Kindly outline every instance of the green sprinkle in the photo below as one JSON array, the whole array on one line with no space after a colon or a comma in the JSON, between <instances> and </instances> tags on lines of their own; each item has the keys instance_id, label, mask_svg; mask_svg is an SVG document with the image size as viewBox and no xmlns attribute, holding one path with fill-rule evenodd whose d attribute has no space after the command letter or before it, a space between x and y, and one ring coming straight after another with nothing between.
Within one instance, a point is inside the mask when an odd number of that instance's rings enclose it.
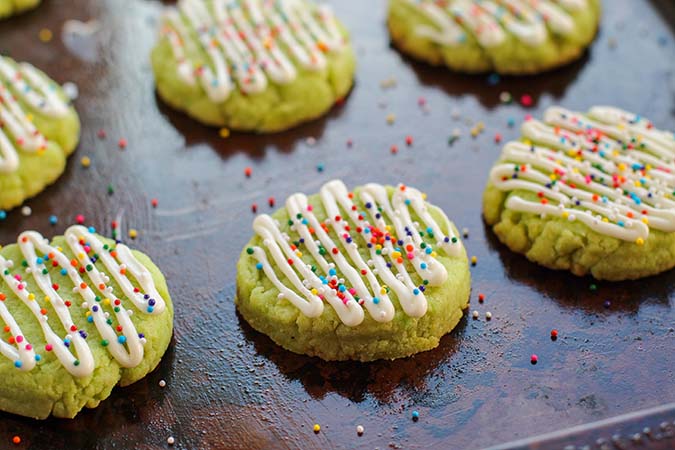
<instances>
[{"instance_id":1,"label":"green sprinkle","mask_svg":"<svg viewBox=\"0 0 675 450\"><path fill-rule=\"evenodd\" d=\"M105 339L104 338L101 342L101 345L105 347L109 345L109 341Z\"/></svg>"},{"instance_id":2,"label":"green sprinkle","mask_svg":"<svg viewBox=\"0 0 675 450\"><path fill-rule=\"evenodd\" d=\"M254 252L253 248L249 247L248 247L246 251L248 255L249 254L250 255L254 253Z\"/></svg>"}]
</instances>

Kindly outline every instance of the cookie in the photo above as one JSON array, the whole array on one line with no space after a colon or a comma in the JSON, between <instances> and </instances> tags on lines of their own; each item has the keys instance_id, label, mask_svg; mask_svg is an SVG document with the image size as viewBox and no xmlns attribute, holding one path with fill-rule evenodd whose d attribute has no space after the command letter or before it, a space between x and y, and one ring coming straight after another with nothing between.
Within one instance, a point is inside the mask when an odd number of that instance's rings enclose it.
<instances>
[{"instance_id":1,"label":"cookie","mask_svg":"<svg viewBox=\"0 0 675 450\"><path fill-rule=\"evenodd\" d=\"M441 338L456 326L468 305L470 278L467 257L456 228L441 210L425 201L425 195L408 186L388 187L377 184L368 184L349 192L343 181L336 180L326 183L317 195L294 194L286 201L286 207L270 215L259 215L253 222L255 235L245 247L238 262L236 306L243 317L251 326L288 350L328 360L368 360L400 358L437 347Z\"/></svg>"},{"instance_id":2,"label":"cookie","mask_svg":"<svg viewBox=\"0 0 675 450\"><path fill-rule=\"evenodd\" d=\"M528 259L550 268L568 270L577 275L589 274L598 279L614 280L635 279L659 273L675 266L675 136L672 132L660 131L648 120L638 115L611 107L597 106L584 115L553 106L546 111L543 121L527 120L522 126L522 141L506 143L499 160L492 169L483 199L484 217L501 241L514 251L525 255Z\"/></svg>"},{"instance_id":3,"label":"cookie","mask_svg":"<svg viewBox=\"0 0 675 450\"><path fill-rule=\"evenodd\" d=\"M351 89L355 67L355 58L345 30L327 6L318 6L305 0L179 0L177 7L168 8L162 20L160 41L153 50L151 59L159 95L168 104L207 125L226 127L235 130L263 133L281 131L323 115L337 102L341 101Z\"/></svg>"},{"instance_id":4,"label":"cookie","mask_svg":"<svg viewBox=\"0 0 675 450\"><path fill-rule=\"evenodd\" d=\"M40 3L40 0L0 0L0 19L6 18L34 8Z\"/></svg>"},{"instance_id":5,"label":"cookie","mask_svg":"<svg viewBox=\"0 0 675 450\"><path fill-rule=\"evenodd\" d=\"M38 194L57 179L65 170L67 156L73 152L79 140L80 124L77 114L61 88L44 74L28 63L17 64L9 58L0 56L0 210L9 209L22 204L24 200Z\"/></svg>"},{"instance_id":6,"label":"cookie","mask_svg":"<svg viewBox=\"0 0 675 450\"><path fill-rule=\"evenodd\" d=\"M39 419L51 416L73 418L84 406L92 408L108 397L116 385L126 386L142 378L156 367L167 348L172 335L173 308L164 277L148 257L123 245L96 235L94 230L79 226L74 226L50 242L35 231L26 231L19 236L17 243L0 249L0 321L4 326L0 347L0 410Z\"/></svg>"},{"instance_id":7,"label":"cookie","mask_svg":"<svg viewBox=\"0 0 675 450\"><path fill-rule=\"evenodd\" d=\"M405 53L434 65L444 65L453 70L471 73L494 72L505 74L532 74L548 70L568 63L578 58L592 41L597 31L601 6L599 0L389 0L388 25L392 42Z\"/></svg>"}]
</instances>

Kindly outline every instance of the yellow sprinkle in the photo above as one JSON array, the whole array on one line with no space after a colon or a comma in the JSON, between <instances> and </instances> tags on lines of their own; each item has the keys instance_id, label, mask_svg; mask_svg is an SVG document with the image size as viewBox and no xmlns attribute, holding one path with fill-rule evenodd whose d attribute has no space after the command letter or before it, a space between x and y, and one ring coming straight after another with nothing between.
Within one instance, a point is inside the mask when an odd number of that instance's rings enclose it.
<instances>
[{"instance_id":1,"label":"yellow sprinkle","mask_svg":"<svg viewBox=\"0 0 675 450\"><path fill-rule=\"evenodd\" d=\"M383 247L379 244L378 244L375 246L376 250L381 250L382 248Z\"/></svg>"},{"instance_id":2,"label":"yellow sprinkle","mask_svg":"<svg viewBox=\"0 0 675 450\"><path fill-rule=\"evenodd\" d=\"M34 118L33 114L28 113L28 114L25 115L25 117L28 121L32 123Z\"/></svg>"},{"instance_id":3,"label":"yellow sprinkle","mask_svg":"<svg viewBox=\"0 0 675 450\"><path fill-rule=\"evenodd\" d=\"M386 116L386 120L389 125L391 125L395 122L396 118L394 114L389 114Z\"/></svg>"},{"instance_id":4,"label":"yellow sprinkle","mask_svg":"<svg viewBox=\"0 0 675 450\"><path fill-rule=\"evenodd\" d=\"M524 144L528 146L532 145L532 143L529 139L525 139L524 142Z\"/></svg>"},{"instance_id":5,"label":"yellow sprinkle","mask_svg":"<svg viewBox=\"0 0 675 450\"><path fill-rule=\"evenodd\" d=\"M38 36L41 41L45 43L51 41L53 37L53 34L51 30L46 28L42 28L39 32Z\"/></svg>"},{"instance_id":6,"label":"yellow sprinkle","mask_svg":"<svg viewBox=\"0 0 675 450\"><path fill-rule=\"evenodd\" d=\"M32 293L31 292L28 296L28 299L32 301L36 300L35 299L35 295Z\"/></svg>"},{"instance_id":7,"label":"yellow sprinkle","mask_svg":"<svg viewBox=\"0 0 675 450\"><path fill-rule=\"evenodd\" d=\"M389 231L391 230L391 225L386 225L385 228L388 232Z\"/></svg>"},{"instance_id":8,"label":"yellow sprinkle","mask_svg":"<svg viewBox=\"0 0 675 450\"><path fill-rule=\"evenodd\" d=\"M477 263L477 258L476 256L472 256L471 259L471 263L472 265L476 265Z\"/></svg>"},{"instance_id":9,"label":"yellow sprinkle","mask_svg":"<svg viewBox=\"0 0 675 450\"><path fill-rule=\"evenodd\" d=\"M603 219L602 217L602 221L606 223L607 223L609 222L608 218L604 217Z\"/></svg>"},{"instance_id":10,"label":"yellow sprinkle","mask_svg":"<svg viewBox=\"0 0 675 450\"><path fill-rule=\"evenodd\" d=\"M318 293L317 289L315 288L314 287L311 291L313 295L317 295Z\"/></svg>"},{"instance_id":11,"label":"yellow sprinkle","mask_svg":"<svg viewBox=\"0 0 675 450\"><path fill-rule=\"evenodd\" d=\"M86 255L84 253L80 252L79 254L78 252L78 259L84 259Z\"/></svg>"},{"instance_id":12,"label":"yellow sprinkle","mask_svg":"<svg viewBox=\"0 0 675 450\"><path fill-rule=\"evenodd\" d=\"M51 299L49 296L45 296L44 300L46 303L50 303Z\"/></svg>"},{"instance_id":13,"label":"yellow sprinkle","mask_svg":"<svg viewBox=\"0 0 675 450\"><path fill-rule=\"evenodd\" d=\"M437 252L433 251L431 254L432 259L433 258L436 258L437 256Z\"/></svg>"},{"instance_id":14,"label":"yellow sprinkle","mask_svg":"<svg viewBox=\"0 0 675 450\"><path fill-rule=\"evenodd\" d=\"M423 195L422 196L423 200L426 200L427 198L428 197L426 192L421 194Z\"/></svg>"},{"instance_id":15,"label":"yellow sprinkle","mask_svg":"<svg viewBox=\"0 0 675 450\"><path fill-rule=\"evenodd\" d=\"M321 429L320 425L318 424L314 424L313 429L313 430L315 433L319 433Z\"/></svg>"},{"instance_id":16,"label":"yellow sprinkle","mask_svg":"<svg viewBox=\"0 0 675 450\"><path fill-rule=\"evenodd\" d=\"M649 171L652 169L652 165L651 164L647 164L645 167L646 170Z\"/></svg>"},{"instance_id":17,"label":"yellow sprinkle","mask_svg":"<svg viewBox=\"0 0 675 450\"><path fill-rule=\"evenodd\" d=\"M87 310L86 313L86 317L92 316L90 315L93 313L89 310Z\"/></svg>"},{"instance_id":18,"label":"yellow sprinkle","mask_svg":"<svg viewBox=\"0 0 675 450\"><path fill-rule=\"evenodd\" d=\"M568 218L569 216L569 212L565 211L563 211L562 216L564 218Z\"/></svg>"},{"instance_id":19,"label":"yellow sprinkle","mask_svg":"<svg viewBox=\"0 0 675 450\"><path fill-rule=\"evenodd\" d=\"M626 165L624 163L620 163L618 166L618 170L621 171L625 171L626 169Z\"/></svg>"},{"instance_id":20,"label":"yellow sprinkle","mask_svg":"<svg viewBox=\"0 0 675 450\"><path fill-rule=\"evenodd\" d=\"M649 223L649 219L647 217L643 217L642 220L642 221L644 224L648 224Z\"/></svg>"},{"instance_id":21,"label":"yellow sprinkle","mask_svg":"<svg viewBox=\"0 0 675 450\"><path fill-rule=\"evenodd\" d=\"M131 239L135 239L138 235L138 233L136 229L130 229L128 233L128 234Z\"/></svg>"},{"instance_id":22,"label":"yellow sprinkle","mask_svg":"<svg viewBox=\"0 0 675 450\"><path fill-rule=\"evenodd\" d=\"M227 128L222 128L219 130L219 134L221 138L228 138L230 135L230 130Z\"/></svg>"},{"instance_id":23,"label":"yellow sprinkle","mask_svg":"<svg viewBox=\"0 0 675 450\"><path fill-rule=\"evenodd\" d=\"M636 242L636 244L641 246L642 245L644 244L644 239L642 238L637 238L635 242Z\"/></svg>"},{"instance_id":24,"label":"yellow sprinkle","mask_svg":"<svg viewBox=\"0 0 675 450\"><path fill-rule=\"evenodd\" d=\"M394 251L392 254L392 258L396 259L397 258L401 257L401 253L397 251Z\"/></svg>"},{"instance_id":25,"label":"yellow sprinkle","mask_svg":"<svg viewBox=\"0 0 675 450\"><path fill-rule=\"evenodd\" d=\"M89 157L85 156L81 158L81 165L85 168L86 168L90 167L91 163L91 161Z\"/></svg>"},{"instance_id":26,"label":"yellow sprinkle","mask_svg":"<svg viewBox=\"0 0 675 450\"><path fill-rule=\"evenodd\" d=\"M296 255L299 257L302 257L302 252L300 251L296 251Z\"/></svg>"},{"instance_id":27,"label":"yellow sprinkle","mask_svg":"<svg viewBox=\"0 0 675 450\"><path fill-rule=\"evenodd\" d=\"M552 181L555 181L557 178L558 177L554 174L552 174L549 176Z\"/></svg>"},{"instance_id":28,"label":"yellow sprinkle","mask_svg":"<svg viewBox=\"0 0 675 450\"><path fill-rule=\"evenodd\" d=\"M107 306L110 305L111 302L109 298L106 298L103 300L103 304Z\"/></svg>"},{"instance_id":29,"label":"yellow sprinkle","mask_svg":"<svg viewBox=\"0 0 675 450\"><path fill-rule=\"evenodd\" d=\"M385 288L381 288L380 293L381 294L383 295L386 294L386 290Z\"/></svg>"},{"instance_id":30,"label":"yellow sprinkle","mask_svg":"<svg viewBox=\"0 0 675 450\"><path fill-rule=\"evenodd\" d=\"M60 252L62 252L62 247L58 246L60 247L57 247L57 250Z\"/></svg>"}]
</instances>

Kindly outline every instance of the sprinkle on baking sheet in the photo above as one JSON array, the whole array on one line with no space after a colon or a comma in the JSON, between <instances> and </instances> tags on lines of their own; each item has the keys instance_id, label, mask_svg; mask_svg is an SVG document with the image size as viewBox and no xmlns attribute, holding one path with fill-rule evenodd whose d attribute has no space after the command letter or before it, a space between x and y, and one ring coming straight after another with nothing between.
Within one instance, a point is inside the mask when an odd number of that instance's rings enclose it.
<instances>
[{"instance_id":1,"label":"sprinkle on baking sheet","mask_svg":"<svg viewBox=\"0 0 675 450\"><path fill-rule=\"evenodd\" d=\"M413 421L417 422L419 420L420 414L417 410L413 410L411 416Z\"/></svg>"},{"instance_id":2,"label":"sprinkle on baking sheet","mask_svg":"<svg viewBox=\"0 0 675 450\"><path fill-rule=\"evenodd\" d=\"M118 141L118 146L120 149L124 149L127 147L128 143L126 139L122 138L121 137Z\"/></svg>"},{"instance_id":3,"label":"sprinkle on baking sheet","mask_svg":"<svg viewBox=\"0 0 675 450\"><path fill-rule=\"evenodd\" d=\"M49 222L52 226L57 224L58 222L58 217L55 215L51 215L49 218Z\"/></svg>"},{"instance_id":4,"label":"sprinkle on baking sheet","mask_svg":"<svg viewBox=\"0 0 675 450\"><path fill-rule=\"evenodd\" d=\"M558 337L558 330L556 329L552 329L550 333L551 340L556 341Z\"/></svg>"},{"instance_id":5,"label":"sprinkle on baking sheet","mask_svg":"<svg viewBox=\"0 0 675 450\"><path fill-rule=\"evenodd\" d=\"M364 433L364 427L361 425L357 425L356 430L358 436L362 436Z\"/></svg>"},{"instance_id":6,"label":"sprinkle on baking sheet","mask_svg":"<svg viewBox=\"0 0 675 450\"><path fill-rule=\"evenodd\" d=\"M50 42L53 38L53 33L50 29L46 28L43 28L39 31L38 36L40 41L44 43L46 43Z\"/></svg>"},{"instance_id":7,"label":"sprinkle on baking sheet","mask_svg":"<svg viewBox=\"0 0 675 450\"><path fill-rule=\"evenodd\" d=\"M317 434L320 432L321 428L321 426L317 423L316 422L313 426L313 432Z\"/></svg>"},{"instance_id":8,"label":"sprinkle on baking sheet","mask_svg":"<svg viewBox=\"0 0 675 450\"><path fill-rule=\"evenodd\" d=\"M15 435L12 439L13 444L18 445L22 442L21 436Z\"/></svg>"},{"instance_id":9,"label":"sprinkle on baking sheet","mask_svg":"<svg viewBox=\"0 0 675 450\"><path fill-rule=\"evenodd\" d=\"M532 365L536 365L538 361L538 356L536 354L532 354L530 358L530 361Z\"/></svg>"},{"instance_id":10,"label":"sprinkle on baking sheet","mask_svg":"<svg viewBox=\"0 0 675 450\"><path fill-rule=\"evenodd\" d=\"M245 167L244 172L245 176L250 178L252 174L252 168L250 166L246 166L248 167Z\"/></svg>"}]
</instances>

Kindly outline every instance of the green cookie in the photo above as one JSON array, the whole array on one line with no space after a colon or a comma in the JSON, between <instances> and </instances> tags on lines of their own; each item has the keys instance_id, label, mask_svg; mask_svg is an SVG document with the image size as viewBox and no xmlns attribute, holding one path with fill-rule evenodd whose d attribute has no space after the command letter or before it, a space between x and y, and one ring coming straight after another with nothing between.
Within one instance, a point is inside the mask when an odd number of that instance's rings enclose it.
<instances>
[{"instance_id":1,"label":"green cookie","mask_svg":"<svg viewBox=\"0 0 675 450\"><path fill-rule=\"evenodd\" d=\"M180 0L176 8L168 8L162 20L161 37L151 56L158 93L166 103L205 124L261 133L281 131L323 115L337 102L341 101L351 89L355 67L355 59L347 34L327 7L315 5L305 0L282 0L261 2L257 0Z\"/></svg>"},{"instance_id":2,"label":"green cookie","mask_svg":"<svg viewBox=\"0 0 675 450\"><path fill-rule=\"evenodd\" d=\"M6 18L34 8L39 4L41 0L0 0L0 19Z\"/></svg>"},{"instance_id":3,"label":"green cookie","mask_svg":"<svg viewBox=\"0 0 675 450\"><path fill-rule=\"evenodd\" d=\"M51 416L73 418L84 406L92 408L108 397L116 385L126 386L142 378L157 366L171 339L173 323L173 307L164 278L148 257L123 245L101 237L82 226L72 226L63 236L55 237L51 243L36 232L28 231L20 234L17 244L0 249L0 321L4 326L0 347L0 410L39 419Z\"/></svg>"},{"instance_id":4,"label":"green cookie","mask_svg":"<svg viewBox=\"0 0 675 450\"><path fill-rule=\"evenodd\" d=\"M389 0L388 26L393 43L407 54L434 65L445 65L453 70L472 73L478 73L491 71L504 74L528 74L537 73L563 65L577 59L592 41L596 33L600 16L600 0L442 0Z\"/></svg>"},{"instance_id":5,"label":"green cookie","mask_svg":"<svg viewBox=\"0 0 675 450\"><path fill-rule=\"evenodd\" d=\"M441 210L425 201L425 196L415 189L401 185L395 188L374 184L364 185L350 193L341 181L335 180L323 186L319 194L308 197L297 193L287 200L286 207L271 216L259 215L252 224L256 234L243 251L237 266L237 308L250 325L290 351L331 360L356 360L365 361L405 357L438 346L440 338L456 326L468 306L470 276L466 254L455 227Z\"/></svg>"},{"instance_id":6,"label":"green cookie","mask_svg":"<svg viewBox=\"0 0 675 450\"><path fill-rule=\"evenodd\" d=\"M78 117L61 88L48 78L43 73L27 63L17 64L9 58L0 56L0 210L9 209L22 204L24 200L37 194L54 181L65 171L67 156L73 152L79 140L80 125Z\"/></svg>"},{"instance_id":7,"label":"green cookie","mask_svg":"<svg viewBox=\"0 0 675 450\"><path fill-rule=\"evenodd\" d=\"M637 115L611 107L594 107L586 114L572 112L554 106L546 111L543 122L532 119L522 125L523 140L506 144L499 160L492 169L483 199L483 211L486 222L492 226L498 238L512 250L526 255L528 259L550 268L568 270L578 275L591 274L594 278L612 280L635 279L659 273L675 266L675 134L657 130L650 121Z\"/></svg>"}]
</instances>

